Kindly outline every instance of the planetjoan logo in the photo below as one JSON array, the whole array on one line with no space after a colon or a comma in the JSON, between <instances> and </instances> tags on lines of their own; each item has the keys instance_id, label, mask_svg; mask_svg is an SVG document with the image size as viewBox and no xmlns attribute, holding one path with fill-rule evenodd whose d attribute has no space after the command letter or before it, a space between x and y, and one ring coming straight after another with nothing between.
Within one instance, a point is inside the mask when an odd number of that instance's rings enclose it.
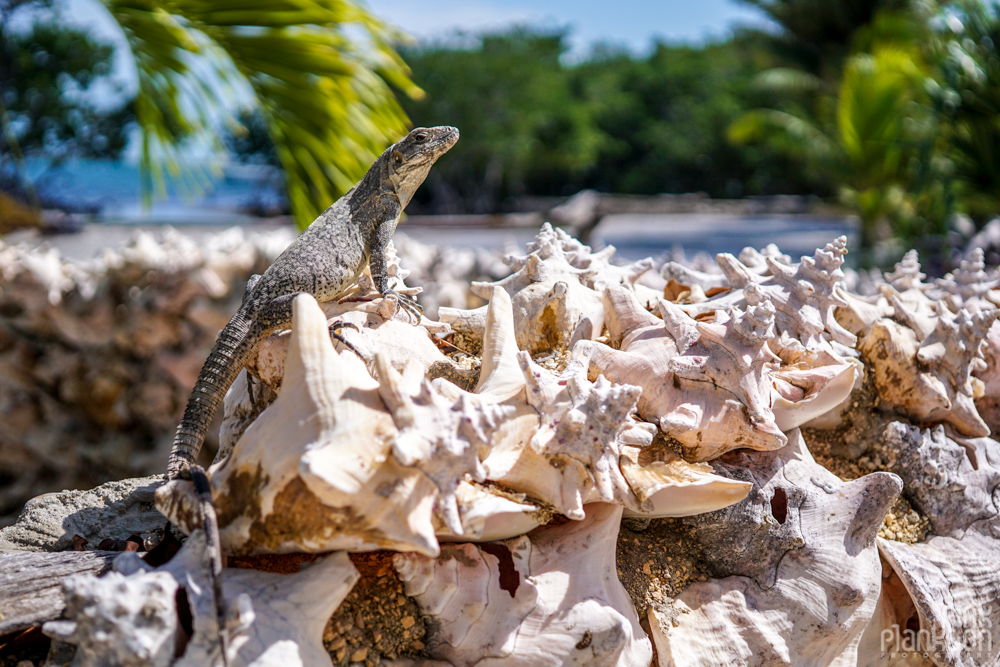
<instances>
[{"instance_id":1,"label":"planetjoan logo","mask_svg":"<svg viewBox=\"0 0 1000 667\"><path fill-rule=\"evenodd\" d=\"M882 630L880 637L881 658L886 659L906 658L915 654L925 658L959 652L978 661L993 657L992 630L992 621L988 618L982 618L975 629L968 629L963 632L954 632L949 636L945 634L945 629L937 624L932 625L930 629L924 628L917 631L894 624Z\"/></svg>"}]
</instances>

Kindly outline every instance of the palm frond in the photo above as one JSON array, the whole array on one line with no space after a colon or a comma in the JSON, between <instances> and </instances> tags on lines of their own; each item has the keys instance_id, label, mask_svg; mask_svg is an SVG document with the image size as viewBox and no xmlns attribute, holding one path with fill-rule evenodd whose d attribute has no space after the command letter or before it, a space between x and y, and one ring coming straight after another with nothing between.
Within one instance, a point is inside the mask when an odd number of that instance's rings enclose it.
<instances>
[{"instance_id":1,"label":"palm frond","mask_svg":"<svg viewBox=\"0 0 1000 667\"><path fill-rule=\"evenodd\" d=\"M262 111L286 175L288 199L297 222L303 228L359 178L383 148L405 132L408 121L391 88L416 97L420 92L410 79L409 70L391 45L406 37L349 0L102 0L128 36L139 75L137 118L143 132L142 167L157 188L163 188L162 164L174 172L182 169L180 142L194 139L218 146L214 130L224 122L234 123L232 109L241 96L251 97Z\"/></svg>"},{"instance_id":2,"label":"palm frond","mask_svg":"<svg viewBox=\"0 0 1000 667\"><path fill-rule=\"evenodd\" d=\"M840 144L849 157L857 177L865 184L891 182L897 175L910 138L906 134L907 125L915 127L915 112L911 103L923 88L923 71L913 53L903 49L889 47L877 49L872 53L858 54L848 59L840 89L837 108L837 124Z\"/></svg>"}]
</instances>

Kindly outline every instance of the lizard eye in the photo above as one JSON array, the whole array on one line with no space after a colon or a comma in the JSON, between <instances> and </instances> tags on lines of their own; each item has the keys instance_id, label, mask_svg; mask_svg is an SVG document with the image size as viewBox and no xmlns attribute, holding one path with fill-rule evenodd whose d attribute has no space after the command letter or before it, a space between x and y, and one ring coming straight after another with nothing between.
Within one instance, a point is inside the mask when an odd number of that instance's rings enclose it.
<instances>
[{"instance_id":1,"label":"lizard eye","mask_svg":"<svg viewBox=\"0 0 1000 667\"><path fill-rule=\"evenodd\" d=\"M414 140L419 143L423 142L427 139L427 135L423 133L418 133L420 134L415 135Z\"/></svg>"}]
</instances>

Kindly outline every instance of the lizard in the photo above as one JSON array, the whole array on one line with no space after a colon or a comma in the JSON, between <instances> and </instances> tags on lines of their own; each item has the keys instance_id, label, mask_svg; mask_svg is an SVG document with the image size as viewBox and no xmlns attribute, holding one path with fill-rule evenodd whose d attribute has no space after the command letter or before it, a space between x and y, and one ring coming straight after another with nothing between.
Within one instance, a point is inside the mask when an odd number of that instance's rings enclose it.
<instances>
[{"instance_id":1,"label":"lizard","mask_svg":"<svg viewBox=\"0 0 1000 667\"><path fill-rule=\"evenodd\" d=\"M386 250L401 214L437 159L458 142L459 131L450 125L428 128L416 128L381 154L358 183L320 215L279 255L263 274L253 276L249 281L240 307L220 333L198 377L175 435L168 463L167 478L175 479L195 462L211 421L229 388L261 342L275 330L290 328L292 300L300 293L309 293L321 302L333 299L349 287L368 265L375 287L383 297L395 299L399 306L419 317L419 306L410 298L393 290L389 283Z\"/></svg>"}]
</instances>

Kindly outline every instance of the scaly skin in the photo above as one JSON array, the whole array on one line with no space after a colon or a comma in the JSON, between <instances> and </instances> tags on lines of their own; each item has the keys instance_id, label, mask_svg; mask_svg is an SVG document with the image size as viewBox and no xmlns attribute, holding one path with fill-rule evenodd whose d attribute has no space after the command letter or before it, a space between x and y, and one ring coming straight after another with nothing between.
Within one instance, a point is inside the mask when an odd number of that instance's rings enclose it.
<instances>
[{"instance_id":1,"label":"scaly skin","mask_svg":"<svg viewBox=\"0 0 1000 667\"><path fill-rule=\"evenodd\" d=\"M288 247L262 275L250 279L241 307L221 332L201 371L175 436L168 464L168 478L173 479L195 462L209 425L226 392L259 345L272 331L290 326L292 301L298 293L309 293L321 302L335 298L354 282L366 266L370 265L374 285L384 297L395 297L403 308L413 311L417 304L389 287L386 249L402 212L436 160L454 145L460 134L455 127L416 128L381 155L358 184L322 214Z\"/></svg>"}]
</instances>

